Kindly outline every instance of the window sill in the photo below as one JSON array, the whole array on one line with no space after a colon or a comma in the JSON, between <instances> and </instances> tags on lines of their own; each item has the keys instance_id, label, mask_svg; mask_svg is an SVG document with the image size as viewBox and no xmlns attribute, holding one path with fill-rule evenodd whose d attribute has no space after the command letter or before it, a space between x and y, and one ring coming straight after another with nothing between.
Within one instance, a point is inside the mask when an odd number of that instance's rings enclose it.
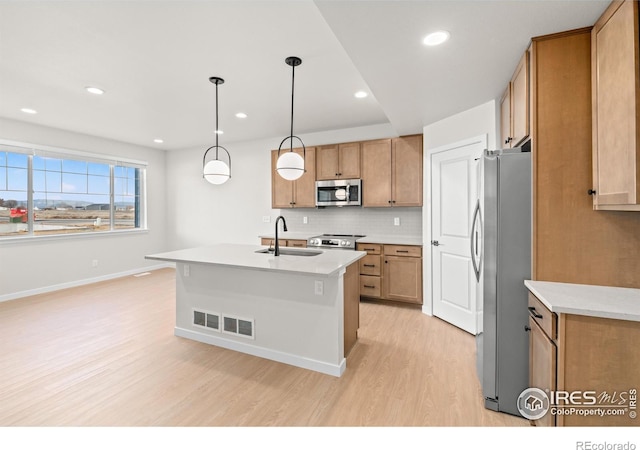
<instances>
[{"instance_id":1,"label":"window sill","mask_svg":"<svg viewBox=\"0 0 640 450\"><path fill-rule=\"evenodd\" d=\"M49 241L89 238L112 237L125 235L146 234L149 232L148 227L144 229L121 230L107 231L101 231L86 233L71 233L63 234L43 235L39 236L35 235L0 237L0 245L6 244L25 243L44 242Z\"/></svg>"}]
</instances>

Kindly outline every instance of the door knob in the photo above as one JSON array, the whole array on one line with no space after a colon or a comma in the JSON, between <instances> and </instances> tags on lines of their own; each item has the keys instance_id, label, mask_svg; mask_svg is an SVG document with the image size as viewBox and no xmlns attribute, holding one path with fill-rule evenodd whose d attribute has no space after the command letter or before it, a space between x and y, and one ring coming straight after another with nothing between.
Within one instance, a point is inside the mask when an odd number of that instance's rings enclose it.
<instances>
[{"instance_id":1,"label":"door knob","mask_svg":"<svg viewBox=\"0 0 640 450\"><path fill-rule=\"evenodd\" d=\"M431 245L436 246L436 247L440 245L440 243L436 240L432 240L431 243Z\"/></svg>"}]
</instances>

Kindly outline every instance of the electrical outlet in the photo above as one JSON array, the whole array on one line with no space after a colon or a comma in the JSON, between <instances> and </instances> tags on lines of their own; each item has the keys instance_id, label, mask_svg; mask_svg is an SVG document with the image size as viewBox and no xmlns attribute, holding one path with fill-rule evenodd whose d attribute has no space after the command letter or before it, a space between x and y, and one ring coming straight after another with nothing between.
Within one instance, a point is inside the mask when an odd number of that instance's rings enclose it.
<instances>
[{"instance_id":1,"label":"electrical outlet","mask_svg":"<svg viewBox=\"0 0 640 450\"><path fill-rule=\"evenodd\" d=\"M92 267L96 268L97 266L98 268L98 261L99 260L96 259L92 260Z\"/></svg>"},{"instance_id":2,"label":"electrical outlet","mask_svg":"<svg viewBox=\"0 0 640 450\"><path fill-rule=\"evenodd\" d=\"M190 266L187 264L185 264L183 268L183 271L184 277L189 277L190 275Z\"/></svg>"},{"instance_id":3,"label":"electrical outlet","mask_svg":"<svg viewBox=\"0 0 640 450\"><path fill-rule=\"evenodd\" d=\"M323 281L315 281L315 295L323 295Z\"/></svg>"},{"instance_id":4,"label":"electrical outlet","mask_svg":"<svg viewBox=\"0 0 640 450\"><path fill-rule=\"evenodd\" d=\"M400 224L400 219L399 217L395 217L394 220L394 226L399 226Z\"/></svg>"},{"instance_id":5,"label":"electrical outlet","mask_svg":"<svg viewBox=\"0 0 640 450\"><path fill-rule=\"evenodd\" d=\"M263 216L262 219L263 223L270 223L270 216Z\"/></svg>"},{"instance_id":6,"label":"electrical outlet","mask_svg":"<svg viewBox=\"0 0 640 450\"><path fill-rule=\"evenodd\" d=\"M307 224L308 222L308 218L309 217L305 216L303 218L303 224Z\"/></svg>"}]
</instances>

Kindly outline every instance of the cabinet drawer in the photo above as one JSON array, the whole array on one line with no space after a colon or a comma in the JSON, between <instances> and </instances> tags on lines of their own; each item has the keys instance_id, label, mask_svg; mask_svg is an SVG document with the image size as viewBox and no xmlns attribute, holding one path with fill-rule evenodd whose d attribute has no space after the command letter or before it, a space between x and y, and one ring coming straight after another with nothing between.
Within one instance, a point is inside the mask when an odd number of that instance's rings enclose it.
<instances>
[{"instance_id":1,"label":"cabinet drawer","mask_svg":"<svg viewBox=\"0 0 640 450\"><path fill-rule=\"evenodd\" d=\"M390 245L384 245L384 252L385 256L398 256L421 257L422 255L422 248L418 246L391 245Z\"/></svg>"},{"instance_id":2,"label":"cabinet drawer","mask_svg":"<svg viewBox=\"0 0 640 450\"><path fill-rule=\"evenodd\" d=\"M381 255L382 246L383 245L379 244L357 243L355 248L359 251L365 251L370 255Z\"/></svg>"},{"instance_id":3,"label":"cabinet drawer","mask_svg":"<svg viewBox=\"0 0 640 450\"><path fill-rule=\"evenodd\" d=\"M557 315L551 311L543 304L533 294L529 293L528 296L528 304L529 314L533 319L550 339L555 340L557 339Z\"/></svg>"},{"instance_id":4,"label":"cabinet drawer","mask_svg":"<svg viewBox=\"0 0 640 450\"><path fill-rule=\"evenodd\" d=\"M365 275L360 275L360 295L365 297L369 297L380 298L381 294L381 279L380 277Z\"/></svg>"},{"instance_id":5,"label":"cabinet drawer","mask_svg":"<svg viewBox=\"0 0 640 450\"><path fill-rule=\"evenodd\" d=\"M287 240L287 244L286 245L287 247L291 247L306 248L307 246L307 241L305 240Z\"/></svg>"},{"instance_id":6,"label":"cabinet drawer","mask_svg":"<svg viewBox=\"0 0 640 450\"><path fill-rule=\"evenodd\" d=\"M360 275L368 275L381 276L381 255L367 255L359 261L360 265Z\"/></svg>"}]
</instances>

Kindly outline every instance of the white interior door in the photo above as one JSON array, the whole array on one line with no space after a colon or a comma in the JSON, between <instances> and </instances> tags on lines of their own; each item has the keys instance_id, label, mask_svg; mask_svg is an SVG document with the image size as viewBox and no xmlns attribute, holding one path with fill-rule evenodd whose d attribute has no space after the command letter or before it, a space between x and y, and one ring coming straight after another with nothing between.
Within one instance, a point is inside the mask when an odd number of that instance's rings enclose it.
<instances>
[{"instance_id":1,"label":"white interior door","mask_svg":"<svg viewBox=\"0 0 640 450\"><path fill-rule=\"evenodd\" d=\"M474 212L477 204L479 184L478 175L478 167L482 153L486 147L486 143L475 140L451 146L431 154L431 240L425 244L431 244L431 272L433 307L434 315L474 335L478 333L478 312L481 293L471 257L471 231Z\"/></svg>"}]
</instances>

